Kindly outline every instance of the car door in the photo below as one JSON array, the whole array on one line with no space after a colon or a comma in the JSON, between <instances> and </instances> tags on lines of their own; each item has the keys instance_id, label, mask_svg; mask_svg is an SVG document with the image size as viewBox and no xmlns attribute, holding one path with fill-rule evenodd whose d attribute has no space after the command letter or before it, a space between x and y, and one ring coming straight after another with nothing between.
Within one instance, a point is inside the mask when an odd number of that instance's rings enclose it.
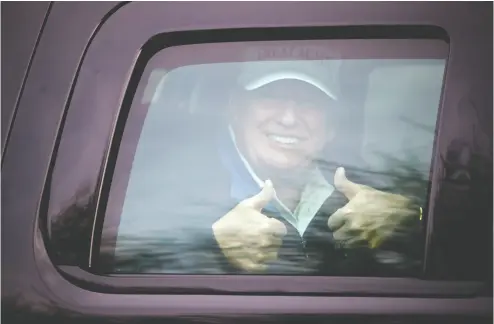
<instances>
[{"instance_id":1,"label":"car door","mask_svg":"<svg viewBox=\"0 0 494 324\"><path fill-rule=\"evenodd\" d=\"M2 162L2 293L5 322L52 322L55 318L69 322L157 321L196 322L362 322L414 323L418 321L492 322L492 4L483 3L352 3L336 2L282 3L226 2L86 3L51 3L10 129ZM422 252L420 270L412 275L325 276L168 273L129 272L120 274L107 268L116 250L117 228L123 228L123 211L132 201L144 210L175 189L165 183L184 170L185 164L169 162L168 155L176 146L195 150L199 167L207 165L208 135L222 115L207 108L220 106L230 71L215 69L221 64L245 60L246 47L254 44L262 47L253 56L287 55L287 49L302 48L297 55L345 61L335 75L344 100L345 147L359 147L338 161L376 180L376 174L390 175L392 170L407 170L413 179L406 190L419 185L423 204L423 240L415 243ZM371 149L377 145L386 148L385 152L410 163L389 165ZM410 167L411 158L404 153L416 153L420 171ZM128 222L125 228L131 233L142 223ZM174 169L168 176L160 174L168 162ZM282 52L268 52L272 43ZM173 129L168 142L162 135ZM164 81L176 69L172 82ZM424 177L415 182L418 172Z\"/></svg>"}]
</instances>

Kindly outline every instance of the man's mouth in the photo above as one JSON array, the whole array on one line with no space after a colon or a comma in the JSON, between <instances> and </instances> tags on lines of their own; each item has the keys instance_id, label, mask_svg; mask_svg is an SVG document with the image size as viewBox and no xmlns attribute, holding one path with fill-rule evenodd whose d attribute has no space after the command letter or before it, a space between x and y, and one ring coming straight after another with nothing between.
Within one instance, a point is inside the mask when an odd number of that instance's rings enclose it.
<instances>
[{"instance_id":1,"label":"man's mouth","mask_svg":"<svg viewBox=\"0 0 494 324\"><path fill-rule=\"evenodd\" d=\"M304 138L292 136L286 136L274 134L267 134L268 138L276 143L281 145L291 147L289 146L294 146L300 143L303 139Z\"/></svg>"}]
</instances>

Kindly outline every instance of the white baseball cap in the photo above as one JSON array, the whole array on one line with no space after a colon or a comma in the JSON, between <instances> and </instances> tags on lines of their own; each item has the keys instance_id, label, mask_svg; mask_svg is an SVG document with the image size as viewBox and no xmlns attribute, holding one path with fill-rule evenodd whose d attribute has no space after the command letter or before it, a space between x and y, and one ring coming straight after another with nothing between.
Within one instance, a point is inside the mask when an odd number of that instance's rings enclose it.
<instances>
[{"instance_id":1,"label":"white baseball cap","mask_svg":"<svg viewBox=\"0 0 494 324\"><path fill-rule=\"evenodd\" d=\"M336 91L333 89L336 87L335 82L332 82L335 73L334 68L335 62L325 61L300 60L296 61L275 61L247 62L243 63L242 71L238 79L239 84L244 90L251 91L257 89L274 82L282 80L298 80L309 84L319 89L332 99L337 100Z\"/></svg>"}]
</instances>

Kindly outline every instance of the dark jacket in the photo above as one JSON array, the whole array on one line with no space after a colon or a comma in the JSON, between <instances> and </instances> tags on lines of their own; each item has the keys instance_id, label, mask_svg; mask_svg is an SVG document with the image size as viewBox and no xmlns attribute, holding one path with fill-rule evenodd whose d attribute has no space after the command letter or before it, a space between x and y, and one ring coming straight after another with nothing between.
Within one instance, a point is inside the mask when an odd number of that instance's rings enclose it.
<instances>
[{"instance_id":1,"label":"dark jacket","mask_svg":"<svg viewBox=\"0 0 494 324\"><path fill-rule=\"evenodd\" d=\"M217 244L212 233L212 224L224 215L242 200L259 192L259 189L242 164L230 138L224 129L219 129L212 142L210 136L197 137L193 146L189 141L187 149L173 155L163 166L173 170L163 181L169 189L160 204L165 208L156 211L156 216L174 219L164 228L156 229L156 236L135 237L127 246L123 239L117 245L124 247L117 251L113 270L117 272L189 273L209 273L213 274L242 273L226 260ZM421 230L420 223L411 224L410 235L373 250L367 247L348 249L343 249L333 240L333 236L327 225L328 217L348 202L345 196L335 190L322 206L301 237L296 229L268 205L262 212L283 222L288 230L279 253L279 260L270 263L266 273L273 274L387 276L404 276L413 275L420 268L422 249ZM324 169L327 182L332 183L334 168L326 166ZM347 169L347 176L352 179L352 171Z\"/></svg>"}]
</instances>

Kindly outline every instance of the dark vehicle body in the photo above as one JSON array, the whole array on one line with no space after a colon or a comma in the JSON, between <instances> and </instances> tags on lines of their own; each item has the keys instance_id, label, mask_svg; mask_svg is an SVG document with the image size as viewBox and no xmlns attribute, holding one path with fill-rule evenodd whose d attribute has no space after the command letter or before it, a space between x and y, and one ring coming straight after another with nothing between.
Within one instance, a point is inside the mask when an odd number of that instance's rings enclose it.
<instances>
[{"instance_id":1,"label":"dark vehicle body","mask_svg":"<svg viewBox=\"0 0 494 324\"><path fill-rule=\"evenodd\" d=\"M2 5L2 323L13 323L197 323L492 323L492 122L493 118L492 47L492 2L145 2L9 2ZM90 211L98 194L111 139L119 130L117 121L122 85L128 82L135 58L144 44L157 34L168 33L171 44L217 41L254 40L266 37L289 39L310 34L311 27L318 36L327 29L333 37L339 33L372 30L428 37L428 32L438 34L448 42L450 48L438 119L429 203L425 260L422 276L416 279L386 278L299 278L248 276L151 276L146 278L99 276L75 257L71 259L62 246L47 239L47 218L70 197L77 201L74 213ZM62 192L57 189L57 179L72 179L75 184ZM81 251L94 242L81 235Z\"/></svg>"}]
</instances>

